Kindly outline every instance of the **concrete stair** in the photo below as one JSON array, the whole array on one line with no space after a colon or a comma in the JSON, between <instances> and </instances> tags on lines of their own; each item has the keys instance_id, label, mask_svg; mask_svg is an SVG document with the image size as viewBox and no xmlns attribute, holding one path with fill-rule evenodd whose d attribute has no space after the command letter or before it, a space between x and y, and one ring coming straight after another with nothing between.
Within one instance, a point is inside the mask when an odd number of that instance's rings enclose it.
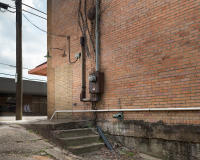
<instances>
[{"instance_id":1,"label":"concrete stair","mask_svg":"<svg viewBox=\"0 0 200 160\"><path fill-rule=\"evenodd\" d=\"M52 131L52 134L57 140L62 147L70 151L75 154L81 154L83 153L95 151L99 149L104 146L104 143L100 142L99 140L99 136L94 130L96 129L90 128L79 128L77 129L58 130L56 130Z\"/></svg>"},{"instance_id":2,"label":"concrete stair","mask_svg":"<svg viewBox=\"0 0 200 160\"><path fill-rule=\"evenodd\" d=\"M70 147L68 148L69 150L70 151L75 154L81 154L89 152L96 151L102 147L104 146L104 144L99 142L95 143L86 144L77 146Z\"/></svg>"},{"instance_id":3,"label":"concrete stair","mask_svg":"<svg viewBox=\"0 0 200 160\"><path fill-rule=\"evenodd\" d=\"M78 145L91 143L96 142L98 142L99 138L99 136L97 135L90 135L88 136L73 137L67 138L60 138L60 140L64 141L67 146L74 146Z\"/></svg>"},{"instance_id":4,"label":"concrete stair","mask_svg":"<svg viewBox=\"0 0 200 160\"><path fill-rule=\"evenodd\" d=\"M100 142L99 140L99 136L94 128L90 127L93 126L93 122L89 121L73 121L61 120L59 121L51 121L37 122L29 124L24 124L23 126L30 130L34 131L42 136L47 139L48 139L57 145L61 147L70 151L75 154L80 154L95 151L104 146L104 143Z\"/></svg>"},{"instance_id":5,"label":"concrete stair","mask_svg":"<svg viewBox=\"0 0 200 160\"><path fill-rule=\"evenodd\" d=\"M56 130L53 132L55 136L59 137L59 138L74 137L79 137L80 135L83 136L92 135L96 134L94 130L96 129L92 128L77 128L79 129L74 129L60 130Z\"/></svg>"}]
</instances>

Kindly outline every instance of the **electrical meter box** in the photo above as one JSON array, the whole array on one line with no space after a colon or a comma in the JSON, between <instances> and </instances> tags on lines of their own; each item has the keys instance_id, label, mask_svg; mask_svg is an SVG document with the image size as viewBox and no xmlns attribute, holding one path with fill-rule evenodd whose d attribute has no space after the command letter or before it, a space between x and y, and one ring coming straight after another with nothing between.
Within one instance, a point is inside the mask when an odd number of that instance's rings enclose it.
<instances>
[{"instance_id":1,"label":"electrical meter box","mask_svg":"<svg viewBox=\"0 0 200 160\"><path fill-rule=\"evenodd\" d=\"M94 72L90 74L89 77L89 90L90 94L99 94L103 93L104 87L104 73L100 72Z\"/></svg>"}]
</instances>

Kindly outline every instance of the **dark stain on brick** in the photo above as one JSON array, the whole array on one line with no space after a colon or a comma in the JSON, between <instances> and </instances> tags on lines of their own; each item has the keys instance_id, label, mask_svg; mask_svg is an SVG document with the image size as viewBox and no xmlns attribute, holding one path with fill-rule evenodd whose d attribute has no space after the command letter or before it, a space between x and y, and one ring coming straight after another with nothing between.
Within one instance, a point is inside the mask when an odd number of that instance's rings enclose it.
<instances>
[{"instance_id":1,"label":"dark stain on brick","mask_svg":"<svg viewBox=\"0 0 200 160\"><path fill-rule=\"evenodd\" d=\"M188 31L180 31L176 33L179 37L184 37L189 35L191 33Z\"/></svg>"},{"instance_id":2,"label":"dark stain on brick","mask_svg":"<svg viewBox=\"0 0 200 160\"><path fill-rule=\"evenodd\" d=\"M170 58L170 56L168 55L166 55L162 57L162 59L163 61Z\"/></svg>"}]
</instances>

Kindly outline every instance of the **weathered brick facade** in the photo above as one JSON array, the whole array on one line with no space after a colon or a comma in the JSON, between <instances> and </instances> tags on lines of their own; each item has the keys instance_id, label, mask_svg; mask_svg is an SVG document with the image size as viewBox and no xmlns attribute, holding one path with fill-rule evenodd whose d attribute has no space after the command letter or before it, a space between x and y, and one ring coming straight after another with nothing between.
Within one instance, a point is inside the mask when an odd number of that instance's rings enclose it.
<instances>
[{"instance_id":1,"label":"weathered brick facade","mask_svg":"<svg viewBox=\"0 0 200 160\"><path fill-rule=\"evenodd\" d=\"M200 0L105 0L101 0L101 18L100 22L101 36L100 66L101 70L105 75L105 80L104 93L100 102L97 103L97 109L169 108L200 107L200 19ZM147 111L143 112L124 112L124 123L113 119L113 113L109 112L99 113L97 115L98 120L103 129L114 135L127 137L122 139L127 146L136 146L145 152L158 154L167 159L184 159L190 157L195 160L200 158L200 142L198 138L193 138L200 134L200 111ZM50 52L51 58L48 58L48 115L51 116L55 110L66 109L92 109L91 103L84 103L80 102L81 83L81 60L71 65L68 60L68 53L67 36L70 36L71 42L71 59L74 60L74 54L81 52L80 38L82 35L78 23L78 0L48 0L48 44L48 48ZM90 73L95 70L95 55L87 33L90 56L86 58L87 78ZM93 38L95 37L94 30L94 24L88 20L89 28ZM95 4L94 0L87 0L87 9L91 8ZM59 50L52 50L49 48L61 48L66 50L67 57L62 56L64 52ZM79 118L91 118L92 114L80 114ZM173 127L180 124L190 126L188 128L183 126ZM61 35L66 35L63 37L53 36L52 34ZM75 114L67 116L74 119ZM189 128L193 126L197 124L198 128ZM87 96L89 98L87 79ZM160 148L156 151L156 145ZM177 139L177 144L173 141Z\"/></svg>"},{"instance_id":2,"label":"weathered brick facade","mask_svg":"<svg viewBox=\"0 0 200 160\"><path fill-rule=\"evenodd\" d=\"M105 90L102 101L96 105L98 109L125 108L143 108L184 107L200 107L200 71L199 73L200 66L199 62L200 58L199 29L200 29L199 22L200 17L198 0L165 0L159 1L151 0L147 1L127 0L120 1L116 0L102 0L101 5L101 58L100 63L101 67L101 71L105 73ZM90 104L85 104L80 102L81 80L81 63L80 59L76 64L69 64L67 57L62 57L63 52L58 50L50 50L50 55L53 57L48 59L48 112L50 116L55 109L69 109L67 108L80 109L91 108ZM71 36L71 58L74 59L74 53L81 52L80 39L81 33L78 24L78 0L48 0L48 32L60 35ZM167 123L175 123L200 124L200 112L194 111L164 112L134 112L125 113L125 119L143 120L153 122L162 120ZM67 54L67 42L66 38L48 35L48 48L58 47L66 49ZM91 57L87 59L87 76L95 67L95 55L91 48L89 41ZM112 113L103 114L99 114L99 118L112 120ZM88 1L88 8L94 4L92 0ZM73 106L74 102L77 105Z\"/></svg>"}]
</instances>

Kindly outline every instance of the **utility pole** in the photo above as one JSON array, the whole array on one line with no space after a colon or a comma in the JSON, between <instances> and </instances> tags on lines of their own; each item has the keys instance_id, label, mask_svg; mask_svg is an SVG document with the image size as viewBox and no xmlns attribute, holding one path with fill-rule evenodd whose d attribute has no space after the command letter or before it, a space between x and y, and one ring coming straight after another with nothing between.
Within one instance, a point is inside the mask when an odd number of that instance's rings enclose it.
<instances>
[{"instance_id":1,"label":"utility pole","mask_svg":"<svg viewBox=\"0 0 200 160\"><path fill-rule=\"evenodd\" d=\"M22 71L22 0L16 0L16 34L16 120L22 120L22 114L23 96L23 88Z\"/></svg>"}]
</instances>

